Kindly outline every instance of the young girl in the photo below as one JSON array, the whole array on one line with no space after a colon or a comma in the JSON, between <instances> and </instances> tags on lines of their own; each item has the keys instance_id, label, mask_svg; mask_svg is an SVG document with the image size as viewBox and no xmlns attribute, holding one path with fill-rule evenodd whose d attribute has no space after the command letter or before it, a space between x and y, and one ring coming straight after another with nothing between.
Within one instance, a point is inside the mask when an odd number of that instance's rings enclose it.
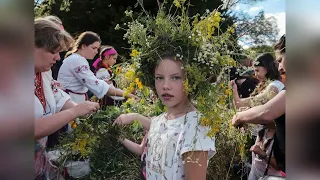
<instances>
[{"instance_id":1,"label":"young girl","mask_svg":"<svg viewBox=\"0 0 320 180\"><path fill-rule=\"evenodd\" d=\"M63 62L58 75L58 80L69 94L72 100L76 102L83 102L88 99L87 94L88 89L99 98L102 98L106 95L120 96L121 98L123 95L123 91L117 89L109 85L107 81L98 79L90 69L87 59L93 59L96 54L98 53L98 49L100 46L101 41L99 36L93 32L88 31L81 34L78 38L72 50L66 54L67 58ZM125 97L130 98L135 96L131 94L129 94Z\"/></svg>"},{"instance_id":2,"label":"young girl","mask_svg":"<svg viewBox=\"0 0 320 180\"><path fill-rule=\"evenodd\" d=\"M254 68L255 76L259 81L259 83L249 98L243 98L239 97L237 86L234 80L230 82L233 92L233 97L235 106L239 109L239 108L244 107L251 107L256 105L260 105L265 103L273 97L284 88L284 84L281 81L281 77L279 72L277 69L274 58L271 54L266 53L266 54L259 55L254 64ZM272 81L268 84L267 81ZM257 102L260 104L255 104L255 102Z\"/></svg>"},{"instance_id":3,"label":"young girl","mask_svg":"<svg viewBox=\"0 0 320 180\"><path fill-rule=\"evenodd\" d=\"M192 104L185 91L184 84L186 77L183 67L182 61L177 60L175 56L163 56L159 61L154 69L156 91L158 96L167 109L165 113L151 119L138 114L125 114L120 116L115 120L114 124L131 124L134 120L138 120L148 132L148 138L146 158L146 169L147 179L160 179L181 180L185 179L192 180L206 180L206 175L207 167L209 160L215 153L215 138L211 138L207 136L208 129L200 125L200 119L201 115Z\"/></svg>"},{"instance_id":4,"label":"young girl","mask_svg":"<svg viewBox=\"0 0 320 180\"><path fill-rule=\"evenodd\" d=\"M112 72L111 68L116 62L118 55L117 51L111 46L106 46L104 47L103 47L100 53L100 58L97 59L93 64L93 65L96 69L95 76L99 79L107 81L111 87L115 88L117 86L115 81L114 80L110 80L112 76L113 72ZM123 97L111 96L112 97L106 96L105 95L101 102L101 106L117 105L121 105L124 99ZM117 89L121 91L123 90L119 89Z\"/></svg>"}]
</instances>

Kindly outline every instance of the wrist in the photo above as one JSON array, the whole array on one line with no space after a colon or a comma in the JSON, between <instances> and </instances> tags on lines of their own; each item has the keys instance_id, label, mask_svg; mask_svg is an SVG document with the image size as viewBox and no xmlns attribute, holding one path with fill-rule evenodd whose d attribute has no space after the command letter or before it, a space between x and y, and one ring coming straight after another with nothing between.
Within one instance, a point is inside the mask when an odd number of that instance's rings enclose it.
<instances>
[{"instance_id":1,"label":"wrist","mask_svg":"<svg viewBox=\"0 0 320 180\"><path fill-rule=\"evenodd\" d=\"M263 154L258 154L258 158L262 160L264 160L269 156L265 153Z\"/></svg>"},{"instance_id":2,"label":"wrist","mask_svg":"<svg viewBox=\"0 0 320 180\"><path fill-rule=\"evenodd\" d=\"M81 116L77 111L76 106L73 106L75 107L65 110L65 111L69 112L69 113L71 117L70 121L69 122L73 120L74 119L79 118L77 117Z\"/></svg>"}]
</instances>

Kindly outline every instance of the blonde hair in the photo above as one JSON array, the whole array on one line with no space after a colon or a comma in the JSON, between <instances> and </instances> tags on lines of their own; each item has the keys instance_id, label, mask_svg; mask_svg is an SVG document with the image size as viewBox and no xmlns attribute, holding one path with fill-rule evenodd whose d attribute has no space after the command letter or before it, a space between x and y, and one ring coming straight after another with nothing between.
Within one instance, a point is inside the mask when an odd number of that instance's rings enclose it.
<instances>
[{"instance_id":1,"label":"blonde hair","mask_svg":"<svg viewBox=\"0 0 320 180\"><path fill-rule=\"evenodd\" d=\"M46 18L37 18L34 23L35 39L35 46L38 48L42 48L47 50L51 52L59 51L63 50L64 51L68 50L74 41L72 37L69 33L64 30L61 30L59 26L55 23L51 21Z\"/></svg>"}]
</instances>

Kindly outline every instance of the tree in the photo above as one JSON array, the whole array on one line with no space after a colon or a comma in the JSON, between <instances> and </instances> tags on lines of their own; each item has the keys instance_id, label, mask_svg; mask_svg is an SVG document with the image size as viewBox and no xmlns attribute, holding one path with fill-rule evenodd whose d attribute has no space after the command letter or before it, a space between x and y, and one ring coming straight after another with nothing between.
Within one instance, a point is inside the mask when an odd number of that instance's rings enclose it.
<instances>
[{"instance_id":1,"label":"tree","mask_svg":"<svg viewBox=\"0 0 320 180\"><path fill-rule=\"evenodd\" d=\"M239 39L247 44L251 46L263 45L268 44L273 44L277 41L277 37L279 32L279 30L277 26L276 19L273 17L266 18L264 13L262 10L259 14L252 19L248 14L244 13L239 14L236 18L237 26L237 31L239 35Z\"/></svg>"}]
</instances>

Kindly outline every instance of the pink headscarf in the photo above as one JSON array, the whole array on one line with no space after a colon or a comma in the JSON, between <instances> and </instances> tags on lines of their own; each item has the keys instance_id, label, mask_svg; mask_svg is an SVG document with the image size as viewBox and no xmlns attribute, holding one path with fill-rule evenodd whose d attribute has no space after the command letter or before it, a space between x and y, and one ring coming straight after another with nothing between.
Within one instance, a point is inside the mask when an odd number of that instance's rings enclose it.
<instances>
[{"instance_id":1,"label":"pink headscarf","mask_svg":"<svg viewBox=\"0 0 320 180\"><path fill-rule=\"evenodd\" d=\"M114 55L112 54L117 54L117 51L113 48L112 48L108 50L103 54L103 56ZM97 58L93 64L93 68L94 66L96 70L98 67L97 68L99 61L100 63L101 59L99 56L98 60Z\"/></svg>"}]
</instances>

